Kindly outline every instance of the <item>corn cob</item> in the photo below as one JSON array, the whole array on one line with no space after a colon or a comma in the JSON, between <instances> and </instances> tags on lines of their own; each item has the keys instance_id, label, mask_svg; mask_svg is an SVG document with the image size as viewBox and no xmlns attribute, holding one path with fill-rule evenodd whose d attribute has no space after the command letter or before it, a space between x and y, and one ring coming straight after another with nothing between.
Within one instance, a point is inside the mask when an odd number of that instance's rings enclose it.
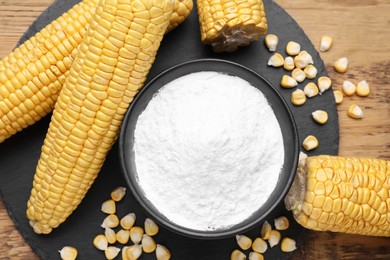
<instances>
[{"instance_id":1,"label":"corn cob","mask_svg":"<svg viewBox=\"0 0 390 260\"><path fill-rule=\"evenodd\" d=\"M346 158L322 155L303 159L300 163L295 180L290 191L285 200L287 209L292 210L295 220L305 228L321 231L328 231L377 236L390 236L390 161L377 159L355 158Z\"/></svg>"},{"instance_id":2,"label":"corn cob","mask_svg":"<svg viewBox=\"0 0 390 260\"><path fill-rule=\"evenodd\" d=\"M256 41L259 39L260 35L265 33L267 29L267 22L263 2L262 0L197 0L201 36L202 44L210 44L215 52L222 52L224 51L231 52L236 50L238 46L243 46L247 45L252 41Z\"/></svg>"},{"instance_id":3,"label":"corn cob","mask_svg":"<svg viewBox=\"0 0 390 260\"><path fill-rule=\"evenodd\" d=\"M158 1L152 0L103 0L99 4L73 64L68 77L56 103L37 167L30 198L27 207L27 215L33 228L36 233L48 233L64 221L78 205L97 176L108 152L116 139L123 117L130 103L143 84L153 62L163 36L167 29L173 8L173 0Z\"/></svg>"},{"instance_id":4,"label":"corn cob","mask_svg":"<svg viewBox=\"0 0 390 260\"><path fill-rule=\"evenodd\" d=\"M81 42L89 22L94 12L99 0L85 0L72 8L17 48L11 53L0 61L0 143L20 131L36 122L51 112L66 78L69 74L69 70L77 53L77 48ZM167 32L173 29L185 20L192 9L192 0L175 0L174 9Z\"/></svg>"}]
</instances>

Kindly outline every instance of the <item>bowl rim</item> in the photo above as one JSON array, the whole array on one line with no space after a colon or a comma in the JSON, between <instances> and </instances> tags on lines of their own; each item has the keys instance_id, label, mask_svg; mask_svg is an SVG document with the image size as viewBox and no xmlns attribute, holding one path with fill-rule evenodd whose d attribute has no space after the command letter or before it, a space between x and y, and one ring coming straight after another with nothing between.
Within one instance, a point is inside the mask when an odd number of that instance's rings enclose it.
<instances>
[{"instance_id":1,"label":"bowl rim","mask_svg":"<svg viewBox=\"0 0 390 260\"><path fill-rule=\"evenodd\" d=\"M264 220L266 216L270 215L281 202L287 194L291 186L295 176L298 163L299 151L299 139L297 126L292 112L286 101L277 89L267 80L261 75L255 71L243 65L228 60L211 58L203 58L184 62L174 65L166 69L152 78L148 83L144 85L140 92L137 94L127 110L120 129L119 142L119 159L123 175L127 184L136 200L144 211L148 214L158 223L177 234L198 239L220 239L234 236L248 231ZM228 66L236 66L254 75L262 80L276 95L283 105L291 124L292 133L292 137L294 145L292 162L293 167L290 169L286 184L281 190L280 194L271 206L264 211L263 216L249 223L239 227L220 230L206 231L190 229L179 225L167 220L148 206L145 200L148 201L146 197L139 194L138 189L130 177L132 171L127 168L125 162L126 161L124 147L126 138L125 134L129 119L134 109L142 95L148 90L148 88L165 75L181 67L197 63L205 63L211 62L222 63ZM209 69L204 71L217 71Z\"/></svg>"}]
</instances>

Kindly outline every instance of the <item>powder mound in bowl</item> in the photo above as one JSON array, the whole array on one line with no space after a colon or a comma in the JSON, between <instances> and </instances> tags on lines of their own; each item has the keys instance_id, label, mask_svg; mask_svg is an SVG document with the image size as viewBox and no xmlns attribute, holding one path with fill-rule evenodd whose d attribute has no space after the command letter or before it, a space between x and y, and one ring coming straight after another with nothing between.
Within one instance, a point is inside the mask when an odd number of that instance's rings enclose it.
<instances>
[{"instance_id":1,"label":"powder mound in bowl","mask_svg":"<svg viewBox=\"0 0 390 260\"><path fill-rule=\"evenodd\" d=\"M198 72L183 76L170 82L158 91L138 118L134 134L134 151L137 179L147 199L167 218L174 223L190 229L205 231L226 229L247 219L263 205L274 190L284 162L284 150L281 129L273 111L262 92L241 78L215 72Z\"/></svg>"}]
</instances>

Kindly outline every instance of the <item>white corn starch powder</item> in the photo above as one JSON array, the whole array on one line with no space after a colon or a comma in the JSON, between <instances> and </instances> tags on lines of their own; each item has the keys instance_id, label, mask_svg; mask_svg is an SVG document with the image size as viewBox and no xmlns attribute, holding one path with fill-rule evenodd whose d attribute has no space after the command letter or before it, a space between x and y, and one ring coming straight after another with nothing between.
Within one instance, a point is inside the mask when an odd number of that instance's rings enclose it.
<instances>
[{"instance_id":1,"label":"white corn starch powder","mask_svg":"<svg viewBox=\"0 0 390 260\"><path fill-rule=\"evenodd\" d=\"M167 84L154 96L140 116L136 124L134 150L138 180L146 196L159 211L174 223L195 230L212 230L223 229L241 222L249 217L264 204L276 186L284 159L283 140L280 127L272 109L263 94L243 79L215 72L197 72L179 78Z\"/></svg>"}]
</instances>

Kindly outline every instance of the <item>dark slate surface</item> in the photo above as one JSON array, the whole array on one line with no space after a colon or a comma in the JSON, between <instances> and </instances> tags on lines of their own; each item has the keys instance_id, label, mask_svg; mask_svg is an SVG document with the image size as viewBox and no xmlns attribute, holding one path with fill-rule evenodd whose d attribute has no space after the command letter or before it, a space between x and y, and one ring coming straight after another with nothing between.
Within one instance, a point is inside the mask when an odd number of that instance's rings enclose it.
<instances>
[{"instance_id":1,"label":"dark slate surface","mask_svg":"<svg viewBox=\"0 0 390 260\"><path fill-rule=\"evenodd\" d=\"M118 149L116 144L111 151L98 178L77 210L69 217L67 221L49 235L35 235L29 225L25 215L26 205L30 192L35 168L50 118L48 116L39 122L13 137L0 145L0 191L9 213L24 238L43 259L59 259L58 250L67 245L75 245L79 250L79 259L104 259L104 254L93 247L92 242L94 236L102 232L100 225L104 217L100 210L101 203L109 197L110 192L114 187L125 184L118 159ZM266 50L262 40L231 54L214 54L209 46L201 46L196 9L194 9L187 21L165 37L148 78L149 80L167 68L180 63L200 58L216 58L230 60L246 66L259 73L276 87L288 102L297 122L300 140L309 134L314 134L319 138L320 146L310 154L327 154L336 155L338 151L339 136L337 110L331 90L308 101L303 107L294 107L289 101L292 90L282 89L279 85L280 79L286 72L282 69L269 68L265 65L272 54ZM155 240L171 249L174 259L228 259L231 251L237 247L234 238L212 241L203 241L183 237L162 228ZM279 35L280 41L277 51L285 56L284 47L290 39L301 43L303 49L311 53L320 76L327 74L323 63L307 36L291 17L273 1L264 0L269 24L268 32ZM20 41L23 42L78 1L74 0L58 0L50 7L34 22ZM118 206L118 215L122 216L129 212L135 212L137 216L137 225L142 225L145 217L145 213L129 192ZM300 243L306 231L293 221L291 215L285 211L283 205L279 205L269 220L282 214L290 218L292 225L287 231L282 231L282 236L289 236L296 239ZM311 112L321 108L329 113L329 122L323 126L316 125L311 118ZM267 259L287 259L291 254L281 253L280 247L276 246L264 254ZM247 234L253 238L260 234L260 225ZM153 254L144 254L141 259L155 259ZM307 80L297 86L303 89Z\"/></svg>"}]
</instances>

